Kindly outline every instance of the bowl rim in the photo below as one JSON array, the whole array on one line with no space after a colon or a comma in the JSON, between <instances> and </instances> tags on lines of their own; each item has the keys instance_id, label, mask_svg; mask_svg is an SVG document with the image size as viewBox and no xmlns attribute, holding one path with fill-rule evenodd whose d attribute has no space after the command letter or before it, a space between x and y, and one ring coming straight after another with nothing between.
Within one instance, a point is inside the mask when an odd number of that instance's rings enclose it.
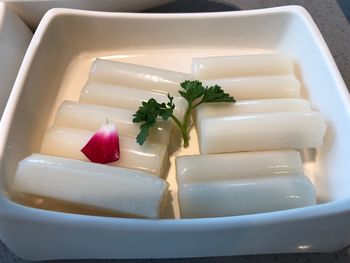
<instances>
[{"instance_id":1,"label":"bowl rim","mask_svg":"<svg viewBox=\"0 0 350 263\"><path fill-rule=\"evenodd\" d=\"M5 9L7 9L5 3L1 2L0 3L0 30L4 22L3 19L4 21L5 14L7 10Z\"/></svg>"},{"instance_id":2,"label":"bowl rim","mask_svg":"<svg viewBox=\"0 0 350 263\"><path fill-rule=\"evenodd\" d=\"M342 102L346 110L346 114L350 117L350 96L328 47L310 14L302 6L284 6L262 9L237 11L202 13L155 14L117 13L59 8L51 9L45 14L38 27L27 50L5 110L0 125L0 167L2 164L8 135L21 92L25 84L27 74L38 51L39 45L46 31L54 19L61 16L76 16L106 18L141 19L173 20L194 19L216 19L267 15L284 13L298 16L303 22L318 47L332 78L336 83L335 87L340 94ZM6 193L4 186L2 186L2 195L0 195L0 215L9 219L20 218L31 221L42 222L59 222L65 224L89 225L92 221L96 227L103 227L117 225L124 225L134 228L147 226L151 229L170 231L192 229L216 229L231 226L239 227L251 224L264 224L276 222L317 218L329 216L331 214L341 214L350 210L350 198L342 200L337 200L308 207L256 214L221 217L186 219L163 219L159 220L124 218L120 218L75 214L38 209L18 204L11 200Z\"/></svg>"}]
</instances>

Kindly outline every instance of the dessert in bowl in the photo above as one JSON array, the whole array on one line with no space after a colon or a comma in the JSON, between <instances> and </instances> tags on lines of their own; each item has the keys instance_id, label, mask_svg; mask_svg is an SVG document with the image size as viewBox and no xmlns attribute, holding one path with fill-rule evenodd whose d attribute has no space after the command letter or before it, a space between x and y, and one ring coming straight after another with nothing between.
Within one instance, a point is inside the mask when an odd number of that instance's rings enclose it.
<instances>
[{"instance_id":1,"label":"dessert in bowl","mask_svg":"<svg viewBox=\"0 0 350 263\"><path fill-rule=\"evenodd\" d=\"M283 7L270 9L228 13L155 15L147 14L118 14L59 9L49 11L39 26L27 53L1 124L0 144L2 152L1 166L2 170L1 223L1 238L15 253L27 259L88 258L141 258L182 257L311 251L332 251L348 245L347 220L349 214L347 172L350 167L346 161L349 123L349 96L340 75L325 43L312 20L305 10L299 7ZM90 69L95 57L186 73L191 73L192 57L212 57L268 53L279 53L288 55L296 61L295 74L301 84L301 96L308 99L312 109L319 112L327 125L327 131L322 147L317 149L314 161L304 163L303 171L316 188L317 205L274 212L220 217L180 218L175 177L175 155L171 155L168 179L171 191L170 199L172 206L161 220L121 218L82 211L73 206L58 205L55 201L37 198L22 200L11 198L10 190L19 161L29 155L39 151L46 132L54 122L58 107L66 100L78 101L81 91L88 79ZM177 150L176 155L189 155L199 152L194 128L190 135L192 139L190 147ZM329 237L322 240L321 235Z\"/></svg>"}]
</instances>

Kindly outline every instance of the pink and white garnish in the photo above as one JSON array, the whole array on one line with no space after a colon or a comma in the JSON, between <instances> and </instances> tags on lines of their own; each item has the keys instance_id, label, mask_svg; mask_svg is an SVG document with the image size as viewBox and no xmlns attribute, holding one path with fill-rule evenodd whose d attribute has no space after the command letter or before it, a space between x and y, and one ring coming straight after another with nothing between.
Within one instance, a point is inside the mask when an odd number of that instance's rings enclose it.
<instances>
[{"instance_id":1,"label":"pink and white garnish","mask_svg":"<svg viewBox=\"0 0 350 263\"><path fill-rule=\"evenodd\" d=\"M81 150L81 151L91 162L104 164L116 161L120 159L120 154L119 137L115 125L110 123L106 119L106 123L102 125L100 129L96 132L88 142Z\"/></svg>"}]
</instances>

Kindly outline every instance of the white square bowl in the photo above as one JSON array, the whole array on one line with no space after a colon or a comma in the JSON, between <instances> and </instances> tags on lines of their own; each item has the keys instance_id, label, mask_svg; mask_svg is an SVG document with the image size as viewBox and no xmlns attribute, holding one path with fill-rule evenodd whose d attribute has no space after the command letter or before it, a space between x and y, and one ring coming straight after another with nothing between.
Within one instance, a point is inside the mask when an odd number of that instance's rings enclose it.
<instances>
[{"instance_id":1,"label":"white square bowl","mask_svg":"<svg viewBox=\"0 0 350 263\"><path fill-rule=\"evenodd\" d=\"M326 252L340 249L350 244L350 149L349 145L350 123L350 101L348 92L331 55L320 33L308 13L301 7L294 6L259 10L220 13L184 14L138 14L104 13L74 10L54 9L47 13L36 31L21 68L0 126L1 181L0 210L0 237L9 248L22 258L33 260L88 258L150 258L193 257L296 252ZM305 172L317 187L318 205L310 207L267 213L229 217L194 219L172 219L154 220L115 218L64 213L33 208L15 203L9 197L8 189L19 160L33 152L38 151L44 133L51 123L58 105L65 99L77 100L87 76L93 57L102 56L124 61L189 72L192 56L203 56L268 52L279 52L290 55L297 61L297 74L303 86L304 96L309 98L313 108L322 113L328 125L324 146L317 151L316 162L305 165Z\"/></svg>"}]
</instances>

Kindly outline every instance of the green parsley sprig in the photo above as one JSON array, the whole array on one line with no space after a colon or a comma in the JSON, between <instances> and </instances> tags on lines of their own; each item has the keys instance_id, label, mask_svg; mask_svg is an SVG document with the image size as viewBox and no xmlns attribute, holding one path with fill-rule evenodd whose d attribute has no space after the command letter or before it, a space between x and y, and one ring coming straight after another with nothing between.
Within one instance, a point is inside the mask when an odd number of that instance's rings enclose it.
<instances>
[{"instance_id":1,"label":"green parsley sprig","mask_svg":"<svg viewBox=\"0 0 350 263\"><path fill-rule=\"evenodd\" d=\"M169 102L165 103L158 103L155 99L151 98L146 103L145 100L133 116L134 117L133 122L137 123L141 123L140 127L140 131L136 139L141 146L145 141L149 134L149 130L160 118L165 121L171 118L177 125L181 132L183 140L183 145L185 148L189 146L189 136L191 113L196 107L204 103L221 102L235 102L235 99L231 96L223 91L220 86L216 85L208 87L204 87L201 82L196 80L192 81L186 80L180 84L182 89L179 92L182 97L189 103L182 122L173 114L175 107L172 96L168 95Z\"/></svg>"}]
</instances>

